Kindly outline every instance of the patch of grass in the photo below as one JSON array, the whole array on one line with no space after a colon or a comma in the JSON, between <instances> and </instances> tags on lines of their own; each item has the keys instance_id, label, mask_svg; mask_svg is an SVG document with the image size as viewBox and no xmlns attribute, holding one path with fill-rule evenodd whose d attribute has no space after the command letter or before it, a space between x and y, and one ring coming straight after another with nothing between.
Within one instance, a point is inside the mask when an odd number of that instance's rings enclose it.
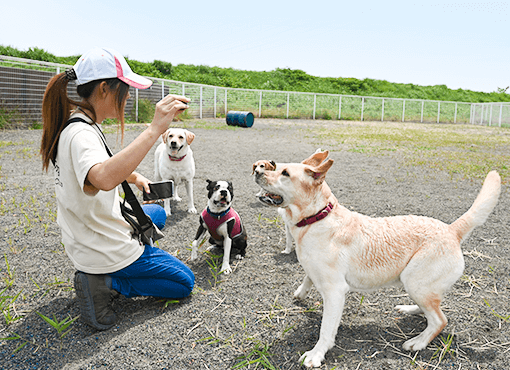
<instances>
[{"instance_id":1,"label":"patch of grass","mask_svg":"<svg viewBox=\"0 0 510 370\"><path fill-rule=\"evenodd\" d=\"M504 321L505 322L509 322L510 320L510 315L502 315L498 313L493 309L488 301L484 298L483 300L486 305L491 309L493 315L498 318Z\"/></svg>"},{"instance_id":2,"label":"patch of grass","mask_svg":"<svg viewBox=\"0 0 510 370\"><path fill-rule=\"evenodd\" d=\"M398 154L397 158L406 166L423 166L447 172L452 175L457 174L470 179L483 179L490 170L497 170L506 184L510 179L510 134L508 130L494 127L459 125L454 125L375 122L363 122L339 125L332 128L311 128L315 139L323 147L330 146L332 150L347 150L376 156Z\"/></svg>"},{"instance_id":3,"label":"patch of grass","mask_svg":"<svg viewBox=\"0 0 510 370\"><path fill-rule=\"evenodd\" d=\"M68 329L71 324L77 320L79 316L72 318L69 316L65 317L64 319L59 321L54 313L52 319L44 315L37 311L36 312L45 322L56 330L58 334L60 341L60 351L62 348L62 339L70 332L72 328Z\"/></svg>"}]
</instances>

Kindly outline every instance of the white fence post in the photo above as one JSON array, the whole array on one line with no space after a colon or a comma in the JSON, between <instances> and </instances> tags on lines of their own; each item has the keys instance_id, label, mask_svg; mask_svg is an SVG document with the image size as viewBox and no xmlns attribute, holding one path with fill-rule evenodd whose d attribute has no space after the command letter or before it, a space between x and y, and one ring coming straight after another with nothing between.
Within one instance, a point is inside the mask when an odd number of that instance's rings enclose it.
<instances>
[{"instance_id":1,"label":"white fence post","mask_svg":"<svg viewBox=\"0 0 510 370\"><path fill-rule=\"evenodd\" d=\"M138 99L138 89L135 89L135 121L138 122L138 102L139 104Z\"/></svg>"},{"instance_id":2,"label":"white fence post","mask_svg":"<svg viewBox=\"0 0 510 370\"><path fill-rule=\"evenodd\" d=\"M419 122L423 123L423 119L424 107L424 100L422 100L421 113L421 121Z\"/></svg>"},{"instance_id":3,"label":"white fence post","mask_svg":"<svg viewBox=\"0 0 510 370\"><path fill-rule=\"evenodd\" d=\"M217 116L217 87L215 87L214 90L214 105L213 109L214 113L213 112L214 116L213 118L216 118Z\"/></svg>"},{"instance_id":4,"label":"white fence post","mask_svg":"<svg viewBox=\"0 0 510 370\"><path fill-rule=\"evenodd\" d=\"M438 112L437 119L437 123L439 123L440 119L440 102L438 102Z\"/></svg>"},{"instance_id":5,"label":"white fence post","mask_svg":"<svg viewBox=\"0 0 510 370\"><path fill-rule=\"evenodd\" d=\"M185 96L185 85L183 82L182 87L182 95Z\"/></svg>"},{"instance_id":6,"label":"white fence post","mask_svg":"<svg viewBox=\"0 0 510 370\"><path fill-rule=\"evenodd\" d=\"M315 121L316 111L316 94L314 94L313 112L313 118Z\"/></svg>"},{"instance_id":7,"label":"white fence post","mask_svg":"<svg viewBox=\"0 0 510 370\"><path fill-rule=\"evenodd\" d=\"M165 95L164 94L164 87L165 85L163 80L162 83L162 91L161 98L163 99Z\"/></svg>"},{"instance_id":8,"label":"white fence post","mask_svg":"<svg viewBox=\"0 0 510 370\"><path fill-rule=\"evenodd\" d=\"M502 109L503 105L501 102L500 106L499 121L499 127L501 127L502 119Z\"/></svg>"},{"instance_id":9,"label":"white fence post","mask_svg":"<svg viewBox=\"0 0 510 370\"><path fill-rule=\"evenodd\" d=\"M203 86L200 86L200 119L202 119L203 115Z\"/></svg>"},{"instance_id":10,"label":"white fence post","mask_svg":"<svg viewBox=\"0 0 510 370\"><path fill-rule=\"evenodd\" d=\"M484 106L485 105L481 104L481 114L480 125L483 125L483 120Z\"/></svg>"},{"instance_id":11,"label":"white fence post","mask_svg":"<svg viewBox=\"0 0 510 370\"><path fill-rule=\"evenodd\" d=\"M384 121L384 108L385 100L383 97L382 102L382 111L381 118L381 122Z\"/></svg>"},{"instance_id":12,"label":"white fence post","mask_svg":"<svg viewBox=\"0 0 510 370\"><path fill-rule=\"evenodd\" d=\"M406 100L404 98L403 103L403 107L402 118L402 122L405 122L405 104Z\"/></svg>"},{"instance_id":13,"label":"white fence post","mask_svg":"<svg viewBox=\"0 0 510 370\"><path fill-rule=\"evenodd\" d=\"M454 123L456 123L457 113L457 103L455 103L455 107L454 118Z\"/></svg>"},{"instance_id":14,"label":"white fence post","mask_svg":"<svg viewBox=\"0 0 510 370\"><path fill-rule=\"evenodd\" d=\"M342 101L342 96L340 96L339 99L339 113L338 117L339 121L341 119L341 115Z\"/></svg>"},{"instance_id":15,"label":"white fence post","mask_svg":"<svg viewBox=\"0 0 510 370\"><path fill-rule=\"evenodd\" d=\"M224 98L225 102L225 117L227 114L227 91L229 90L225 89L225 100Z\"/></svg>"},{"instance_id":16,"label":"white fence post","mask_svg":"<svg viewBox=\"0 0 510 370\"><path fill-rule=\"evenodd\" d=\"M361 121L363 121L364 106L364 102L365 98L363 96L362 98L361 113Z\"/></svg>"},{"instance_id":17,"label":"white fence post","mask_svg":"<svg viewBox=\"0 0 510 370\"><path fill-rule=\"evenodd\" d=\"M493 106L493 104L490 104L490 115L489 122L489 126L491 126L492 122Z\"/></svg>"},{"instance_id":18,"label":"white fence post","mask_svg":"<svg viewBox=\"0 0 510 370\"><path fill-rule=\"evenodd\" d=\"M290 98L290 93L287 93L287 108L286 117L288 120L289 114Z\"/></svg>"},{"instance_id":19,"label":"white fence post","mask_svg":"<svg viewBox=\"0 0 510 370\"><path fill-rule=\"evenodd\" d=\"M259 102L259 112L258 117L261 118L262 106L262 91L260 91Z\"/></svg>"}]
</instances>

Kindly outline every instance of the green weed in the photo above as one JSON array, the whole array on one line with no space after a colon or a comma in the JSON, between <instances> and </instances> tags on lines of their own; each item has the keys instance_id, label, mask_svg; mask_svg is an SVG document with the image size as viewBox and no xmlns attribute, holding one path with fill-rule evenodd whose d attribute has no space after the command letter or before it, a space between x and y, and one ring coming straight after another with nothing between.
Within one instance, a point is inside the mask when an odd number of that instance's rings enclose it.
<instances>
[{"instance_id":1,"label":"green weed","mask_svg":"<svg viewBox=\"0 0 510 370\"><path fill-rule=\"evenodd\" d=\"M60 345L60 349L62 349L62 339L70 332L72 328L68 329L71 324L77 320L79 316L72 318L69 316L60 321L57 319L55 314L53 314L53 320L44 315L37 311L35 312L47 323L57 331L59 338L61 342Z\"/></svg>"}]
</instances>

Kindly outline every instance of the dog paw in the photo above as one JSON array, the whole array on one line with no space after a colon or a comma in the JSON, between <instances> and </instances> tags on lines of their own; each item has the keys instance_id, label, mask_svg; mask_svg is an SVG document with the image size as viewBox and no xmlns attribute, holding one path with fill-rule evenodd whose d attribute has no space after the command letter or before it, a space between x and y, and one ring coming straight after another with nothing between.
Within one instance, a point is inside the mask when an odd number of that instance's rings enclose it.
<instances>
[{"instance_id":1,"label":"dog paw","mask_svg":"<svg viewBox=\"0 0 510 370\"><path fill-rule=\"evenodd\" d=\"M195 214L197 213L197 211L195 207L190 208L188 209L188 213Z\"/></svg>"},{"instance_id":2,"label":"dog paw","mask_svg":"<svg viewBox=\"0 0 510 370\"><path fill-rule=\"evenodd\" d=\"M177 202L181 202L182 200L182 198L178 196L175 196L171 198L173 201Z\"/></svg>"},{"instance_id":3,"label":"dog paw","mask_svg":"<svg viewBox=\"0 0 510 370\"><path fill-rule=\"evenodd\" d=\"M419 306L417 305L398 305L393 308L401 313L409 315L415 315L422 314L423 312Z\"/></svg>"},{"instance_id":4,"label":"dog paw","mask_svg":"<svg viewBox=\"0 0 510 370\"><path fill-rule=\"evenodd\" d=\"M192 252L191 257L191 261L193 261L197 260L198 257L197 252Z\"/></svg>"},{"instance_id":5,"label":"dog paw","mask_svg":"<svg viewBox=\"0 0 510 370\"><path fill-rule=\"evenodd\" d=\"M429 342L422 335L423 333L407 341L403 344L403 349L407 351L418 351L422 350L426 348Z\"/></svg>"},{"instance_id":6,"label":"dog paw","mask_svg":"<svg viewBox=\"0 0 510 370\"><path fill-rule=\"evenodd\" d=\"M292 251L292 249L287 248L283 250L282 249L281 254L290 254Z\"/></svg>"},{"instance_id":7,"label":"dog paw","mask_svg":"<svg viewBox=\"0 0 510 370\"><path fill-rule=\"evenodd\" d=\"M229 264L228 266L222 267L221 272L222 273L225 275L228 275L232 273L232 269Z\"/></svg>"},{"instance_id":8,"label":"dog paw","mask_svg":"<svg viewBox=\"0 0 510 370\"><path fill-rule=\"evenodd\" d=\"M293 295L295 299L304 300L306 297L308 293L309 292L305 289L304 289L303 285L300 285L294 293Z\"/></svg>"},{"instance_id":9,"label":"dog paw","mask_svg":"<svg viewBox=\"0 0 510 370\"><path fill-rule=\"evenodd\" d=\"M320 351L316 350L311 350L302 355L299 361L304 365L309 368L316 367L320 367L321 363L324 358L324 354Z\"/></svg>"},{"instance_id":10,"label":"dog paw","mask_svg":"<svg viewBox=\"0 0 510 370\"><path fill-rule=\"evenodd\" d=\"M235 257L236 260L243 260L244 258L241 254L237 254Z\"/></svg>"}]
</instances>

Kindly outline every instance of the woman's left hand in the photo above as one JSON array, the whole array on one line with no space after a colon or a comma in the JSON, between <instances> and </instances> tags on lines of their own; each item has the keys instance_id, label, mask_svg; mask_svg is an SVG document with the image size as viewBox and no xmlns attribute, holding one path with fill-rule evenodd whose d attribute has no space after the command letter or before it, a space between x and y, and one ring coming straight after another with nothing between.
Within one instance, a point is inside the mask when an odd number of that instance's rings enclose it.
<instances>
[{"instance_id":1,"label":"woman's left hand","mask_svg":"<svg viewBox=\"0 0 510 370\"><path fill-rule=\"evenodd\" d=\"M139 173L133 172L129 179L128 180L129 183L132 183L141 191L145 190L148 194L150 192L149 185L151 181Z\"/></svg>"}]
</instances>

